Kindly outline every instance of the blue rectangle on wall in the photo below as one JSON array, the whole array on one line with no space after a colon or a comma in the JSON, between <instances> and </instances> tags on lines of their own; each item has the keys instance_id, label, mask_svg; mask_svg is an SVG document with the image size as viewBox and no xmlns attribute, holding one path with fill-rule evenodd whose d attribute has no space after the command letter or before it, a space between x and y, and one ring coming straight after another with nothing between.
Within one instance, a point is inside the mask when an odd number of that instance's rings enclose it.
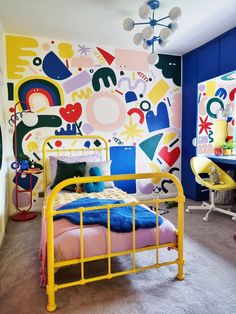
<instances>
[{"instance_id":1,"label":"blue rectangle on wall","mask_svg":"<svg viewBox=\"0 0 236 314\"><path fill-rule=\"evenodd\" d=\"M136 151L135 146L112 146L114 147L110 147L110 159L112 160L111 169L111 174L115 175L116 174L129 174L134 173L136 172L135 161L136 155ZM136 193L136 181L134 180L126 180L124 181L117 181L115 182L115 186L127 192L128 193Z\"/></svg>"}]
</instances>

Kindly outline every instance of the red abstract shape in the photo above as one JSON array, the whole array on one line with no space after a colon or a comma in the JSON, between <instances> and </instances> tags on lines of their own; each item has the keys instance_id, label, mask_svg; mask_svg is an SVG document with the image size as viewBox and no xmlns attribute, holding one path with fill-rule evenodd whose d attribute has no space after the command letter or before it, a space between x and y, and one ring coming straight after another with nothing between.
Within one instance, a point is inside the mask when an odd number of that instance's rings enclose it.
<instances>
[{"instance_id":1,"label":"red abstract shape","mask_svg":"<svg viewBox=\"0 0 236 314\"><path fill-rule=\"evenodd\" d=\"M236 91L236 88L232 89L229 95L229 99L232 101L234 100Z\"/></svg>"},{"instance_id":2,"label":"red abstract shape","mask_svg":"<svg viewBox=\"0 0 236 314\"><path fill-rule=\"evenodd\" d=\"M97 49L101 54L107 62L110 66L111 65L115 58L115 57L106 51L98 47L96 47Z\"/></svg>"},{"instance_id":3,"label":"red abstract shape","mask_svg":"<svg viewBox=\"0 0 236 314\"><path fill-rule=\"evenodd\" d=\"M60 147L62 144L63 143L59 140L57 140L56 142L55 140L55 145L56 147Z\"/></svg>"},{"instance_id":4,"label":"red abstract shape","mask_svg":"<svg viewBox=\"0 0 236 314\"><path fill-rule=\"evenodd\" d=\"M161 158L171 167L172 167L179 157L180 153L180 149L181 148L177 147L170 151L168 151L168 147L166 146L164 146L158 153Z\"/></svg>"},{"instance_id":5,"label":"red abstract shape","mask_svg":"<svg viewBox=\"0 0 236 314\"><path fill-rule=\"evenodd\" d=\"M76 103L73 105L74 104L69 104L59 110L60 114L64 120L71 123L75 122L80 118L82 111L82 107L80 103Z\"/></svg>"},{"instance_id":6,"label":"red abstract shape","mask_svg":"<svg viewBox=\"0 0 236 314\"><path fill-rule=\"evenodd\" d=\"M214 124L211 122L206 121L208 120L208 116L207 115L203 121L202 117L199 117L201 123L199 125L200 129L199 134L200 135L204 130L208 136L208 130L212 129L211 128L210 126Z\"/></svg>"},{"instance_id":7,"label":"red abstract shape","mask_svg":"<svg viewBox=\"0 0 236 314\"><path fill-rule=\"evenodd\" d=\"M133 108L128 111L128 115L130 116L134 113L137 113L140 117L139 122L141 125L144 121L144 115L143 111L138 108Z\"/></svg>"}]
</instances>

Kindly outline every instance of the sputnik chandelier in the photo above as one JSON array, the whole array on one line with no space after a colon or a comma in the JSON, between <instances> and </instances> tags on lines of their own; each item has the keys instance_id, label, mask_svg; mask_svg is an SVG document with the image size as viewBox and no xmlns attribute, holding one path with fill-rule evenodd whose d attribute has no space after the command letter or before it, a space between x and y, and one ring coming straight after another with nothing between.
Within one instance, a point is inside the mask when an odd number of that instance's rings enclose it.
<instances>
[{"instance_id":1,"label":"sputnik chandelier","mask_svg":"<svg viewBox=\"0 0 236 314\"><path fill-rule=\"evenodd\" d=\"M155 18L156 9L160 8L160 1L154 0L150 0L140 7L139 14L140 18L149 20L145 22L135 22L130 18L126 18L123 23L123 26L126 31L131 31L137 25L150 25L143 29L143 31L134 35L133 40L136 45L143 43L143 48L146 50L151 47L152 51L148 56L147 62L153 65L157 63L158 59L157 51L156 53L155 48L155 43L159 44L159 46L164 47L167 43L169 38L174 31L178 28L178 24L175 22L181 15L181 9L178 7L174 7L170 10L169 15L158 19ZM158 36L154 35L156 26L163 27L160 31ZM162 24L161 21L166 19L170 19L172 22L167 25Z\"/></svg>"}]
</instances>

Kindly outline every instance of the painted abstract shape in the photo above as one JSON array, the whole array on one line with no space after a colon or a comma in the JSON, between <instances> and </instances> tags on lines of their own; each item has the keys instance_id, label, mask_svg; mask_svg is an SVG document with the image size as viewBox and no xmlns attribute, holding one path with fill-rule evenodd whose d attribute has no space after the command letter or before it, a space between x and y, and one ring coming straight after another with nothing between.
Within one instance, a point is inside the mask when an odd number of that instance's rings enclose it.
<instances>
[{"instance_id":1,"label":"painted abstract shape","mask_svg":"<svg viewBox=\"0 0 236 314\"><path fill-rule=\"evenodd\" d=\"M111 146L110 149L110 159L112 160L111 167L111 174L115 175L118 174L127 174L136 173L136 147L132 146ZM115 181L115 186L119 188L128 193L136 193L136 181L134 180L127 180L123 181Z\"/></svg>"},{"instance_id":2,"label":"painted abstract shape","mask_svg":"<svg viewBox=\"0 0 236 314\"><path fill-rule=\"evenodd\" d=\"M56 54L52 51L51 51L44 57L43 61L42 68L45 74L49 77L56 80L63 80L71 76L72 74L65 65Z\"/></svg>"},{"instance_id":3,"label":"painted abstract shape","mask_svg":"<svg viewBox=\"0 0 236 314\"><path fill-rule=\"evenodd\" d=\"M39 150L39 146L37 142L33 141L31 141L27 143L27 150L30 152L38 151Z\"/></svg>"},{"instance_id":4,"label":"painted abstract shape","mask_svg":"<svg viewBox=\"0 0 236 314\"><path fill-rule=\"evenodd\" d=\"M171 126L175 128L179 128L180 129L182 125L181 126L182 120L182 103L181 94L177 93L173 95L173 99L172 106L170 113Z\"/></svg>"},{"instance_id":5,"label":"painted abstract shape","mask_svg":"<svg viewBox=\"0 0 236 314\"><path fill-rule=\"evenodd\" d=\"M17 150L18 156L21 155L25 155L23 151L22 144L23 139L24 137L27 133L32 131L32 130L44 127L50 127L55 128L61 126L62 122L61 118L57 116L53 115L39 115L38 118L38 122L35 126L29 127L25 125L22 121L17 124ZM15 137L13 132L13 150L15 156Z\"/></svg>"},{"instance_id":6,"label":"painted abstract shape","mask_svg":"<svg viewBox=\"0 0 236 314\"><path fill-rule=\"evenodd\" d=\"M226 74L221 77L222 80L227 81L235 80L236 78L236 70L235 70L233 71L232 71Z\"/></svg>"},{"instance_id":7,"label":"painted abstract shape","mask_svg":"<svg viewBox=\"0 0 236 314\"><path fill-rule=\"evenodd\" d=\"M143 184L139 181L138 180L137 185L139 190L142 194L146 194L147 195L153 193L155 186L151 183Z\"/></svg>"},{"instance_id":8,"label":"painted abstract shape","mask_svg":"<svg viewBox=\"0 0 236 314\"><path fill-rule=\"evenodd\" d=\"M71 59L71 67L76 68L82 67L85 68L93 68L95 65L93 59L90 57L85 56L81 56L79 57L75 57Z\"/></svg>"},{"instance_id":9,"label":"painted abstract shape","mask_svg":"<svg viewBox=\"0 0 236 314\"><path fill-rule=\"evenodd\" d=\"M216 92L215 91L215 96L218 97L225 99L227 96L227 92L225 88L218 88Z\"/></svg>"},{"instance_id":10,"label":"painted abstract shape","mask_svg":"<svg viewBox=\"0 0 236 314\"><path fill-rule=\"evenodd\" d=\"M47 78L40 76L30 76L18 82L15 88L15 97L16 101L20 101L28 103L33 110L34 106L32 100L34 95L40 95L44 97L46 102L49 106L60 106L64 102L63 91L58 83ZM28 109L26 105L22 103L23 109Z\"/></svg>"},{"instance_id":11,"label":"painted abstract shape","mask_svg":"<svg viewBox=\"0 0 236 314\"><path fill-rule=\"evenodd\" d=\"M161 172L161 169L153 162L149 162L149 166L152 170L153 172L157 173ZM161 177L159 178L152 178L151 180L153 184L157 184L161 181Z\"/></svg>"},{"instance_id":12,"label":"painted abstract shape","mask_svg":"<svg viewBox=\"0 0 236 314\"><path fill-rule=\"evenodd\" d=\"M66 126L66 128L61 127L60 130L55 130L55 135L76 135L77 133L77 129L75 124L69 124L69 122Z\"/></svg>"},{"instance_id":13,"label":"painted abstract shape","mask_svg":"<svg viewBox=\"0 0 236 314\"><path fill-rule=\"evenodd\" d=\"M78 92L72 92L72 100L75 101L76 101L76 98L81 99L85 99L87 100L93 93L92 89L90 88L85 88L87 89L82 89Z\"/></svg>"},{"instance_id":14,"label":"painted abstract shape","mask_svg":"<svg viewBox=\"0 0 236 314\"><path fill-rule=\"evenodd\" d=\"M9 35L6 35L6 55L7 71L7 75L8 79L19 79L23 78L26 68L32 63L28 59L28 57L34 57L38 55L35 50L39 45L38 41L34 39L29 37Z\"/></svg>"},{"instance_id":15,"label":"painted abstract shape","mask_svg":"<svg viewBox=\"0 0 236 314\"><path fill-rule=\"evenodd\" d=\"M136 91L137 94L138 92L144 94L146 91L147 87L147 83L140 79L135 80L135 82L131 81L132 80L128 77L123 77L119 79L118 86L120 88L127 88L131 91L137 90ZM127 87L121 87L122 84L123 86L123 82L127 83ZM139 86L141 86L141 90L140 88Z\"/></svg>"},{"instance_id":16,"label":"painted abstract shape","mask_svg":"<svg viewBox=\"0 0 236 314\"><path fill-rule=\"evenodd\" d=\"M148 93L147 96L150 101L154 104L157 104L165 95L169 89L170 87L168 83L164 80L162 79L156 83Z\"/></svg>"},{"instance_id":17,"label":"painted abstract shape","mask_svg":"<svg viewBox=\"0 0 236 314\"><path fill-rule=\"evenodd\" d=\"M230 91L229 96L229 98L232 102L235 98L236 90L236 88L234 88Z\"/></svg>"},{"instance_id":18,"label":"painted abstract shape","mask_svg":"<svg viewBox=\"0 0 236 314\"><path fill-rule=\"evenodd\" d=\"M100 81L102 81L105 87L108 88L111 86L110 81L115 87L117 83L116 75L114 71L110 68L106 67L104 67L99 69L94 73L92 80L92 83L94 91L98 92L101 88Z\"/></svg>"},{"instance_id":19,"label":"painted abstract shape","mask_svg":"<svg viewBox=\"0 0 236 314\"><path fill-rule=\"evenodd\" d=\"M144 115L143 111L142 111L138 108L132 108L126 113L130 116L132 116L134 114L138 114L139 116L139 123L142 124L143 124L144 120Z\"/></svg>"},{"instance_id":20,"label":"painted abstract shape","mask_svg":"<svg viewBox=\"0 0 236 314\"><path fill-rule=\"evenodd\" d=\"M164 135L163 141L163 145L167 145L168 144L176 137L176 133L172 132L170 133L168 133Z\"/></svg>"},{"instance_id":21,"label":"painted abstract shape","mask_svg":"<svg viewBox=\"0 0 236 314\"><path fill-rule=\"evenodd\" d=\"M206 118L204 119L200 116L199 118L200 122L198 126L199 126L199 135L203 132L205 131L206 134L208 134L208 130L210 130L212 125L213 125L213 123L209 121L208 120L208 116L204 117Z\"/></svg>"},{"instance_id":22,"label":"painted abstract shape","mask_svg":"<svg viewBox=\"0 0 236 314\"><path fill-rule=\"evenodd\" d=\"M63 42L58 44L58 53L61 58L66 59L71 59L73 57L74 53L72 45L69 43L68 43Z\"/></svg>"},{"instance_id":23,"label":"painted abstract shape","mask_svg":"<svg viewBox=\"0 0 236 314\"><path fill-rule=\"evenodd\" d=\"M30 190L30 177L29 175L25 175L21 173L17 173L17 180L18 186L25 190ZM32 180L32 190L33 190L38 180L38 178L37 176L32 174L31 176ZM14 183L16 183L16 175L13 180Z\"/></svg>"},{"instance_id":24,"label":"painted abstract shape","mask_svg":"<svg viewBox=\"0 0 236 314\"><path fill-rule=\"evenodd\" d=\"M91 125L97 130L104 132L108 132L113 131L123 126L126 118L126 111L125 106L122 100L115 95L108 92L100 92L92 95L89 99L87 103L86 110L87 122Z\"/></svg>"},{"instance_id":25,"label":"painted abstract shape","mask_svg":"<svg viewBox=\"0 0 236 314\"><path fill-rule=\"evenodd\" d=\"M84 125L83 123L82 129L83 133L88 135L94 132L94 129L90 124L86 123Z\"/></svg>"},{"instance_id":26,"label":"painted abstract shape","mask_svg":"<svg viewBox=\"0 0 236 314\"><path fill-rule=\"evenodd\" d=\"M216 119L217 117L216 113L213 112L212 112L211 108L212 104L214 104L214 108L216 107L215 104L218 103L219 105L217 110L215 111L217 112L219 110L224 110L224 104L221 99L214 97L208 100L206 108L207 112L207 113L211 118Z\"/></svg>"},{"instance_id":27,"label":"painted abstract shape","mask_svg":"<svg viewBox=\"0 0 236 314\"><path fill-rule=\"evenodd\" d=\"M77 103L73 104L68 104L64 107L60 108L59 112L60 112L61 117L68 122L72 123L77 121L80 117L82 113L82 107L80 103Z\"/></svg>"},{"instance_id":28,"label":"painted abstract shape","mask_svg":"<svg viewBox=\"0 0 236 314\"><path fill-rule=\"evenodd\" d=\"M125 131L123 131L119 134L127 136L126 137L126 142L130 141L129 140L129 139L134 140L137 136L138 138L143 137L144 130L139 128L138 125L138 123L133 123L132 117L130 117L129 124L126 124L124 125Z\"/></svg>"},{"instance_id":29,"label":"painted abstract shape","mask_svg":"<svg viewBox=\"0 0 236 314\"><path fill-rule=\"evenodd\" d=\"M101 48L97 47L96 47L97 49L101 54L108 64L111 65L115 58L115 57L106 51Z\"/></svg>"},{"instance_id":30,"label":"painted abstract shape","mask_svg":"<svg viewBox=\"0 0 236 314\"><path fill-rule=\"evenodd\" d=\"M125 93L125 99L126 103L128 103L132 102L137 101L137 97L135 93L131 91L129 91Z\"/></svg>"},{"instance_id":31,"label":"painted abstract shape","mask_svg":"<svg viewBox=\"0 0 236 314\"><path fill-rule=\"evenodd\" d=\"M157 107L156 110L156 116L152 110L148 111L146 115L146 119L149 132L151 132L162 129L168 128L170 127L168 111L165 103L164 102L160 102Z\"/></svg>"},{"instance_id":32,"label":"painted abstract shape","mask_svg":"<svg viewBox=\"0 0 236 314\"><path fill-rule=\"evenodd\" d=\"M168 180L166 179L162 181L161 184L161 188L164 193L168 193L170 191L164 186L167 184L173 184L173 181L172 180ZM180 169L176 167L174 167L170 169L169 172L171 174L173 174L174 171L179 171Z\"/></svg>"},{"instance_id":33,"label":"painted abstract shape","mask_svg":"<svg viewBox=\"0 0 236 314\"><path fill-rule=\"evenodd\" d=\"M67 94L86 85L91 81L91 77L89 73L86 71L84 71L82 72L62 83L62 85L64 89Z\"/></svg>"},{"instance_id":34,"label":"painted abstract shape","mask_svg":"<svg viewBox=\"0 0 236 314\"><path fill-rule=\"evenodd\" d=\"M14 100L14 83L8 82L7 85L8 96L8 100L10 101Z\"/></svg>"},{"instance_id":35,"label":"painted abstract shape","mask_svg":"<svg viewBox=\"0 0 236 314\"><path fill-rule=\"evenodd\" d=\"M148 62L147 61L148 53L143 51L132 50L122 49L115 49L115 62L116 68L117 70L132 71L139 71L148 72L149 68Z\"/></svg>"},{"instance_id":36,"label":"painted abstract shape","mask_svg":"<svg viewBox=\"0 0 236 314\"><path fill-rule=\"evenodd\" d=\"M162 70L162 73L165 78L172 79L175 85L180 86L181 86L181 57L177 56L167 55L162 54L158 54L159 58L159 60L155 67Z\"/></svg>"},{"instance_id":37,"label":"painted abstract shape","mask_svg":"<svg viewBox=\"0 0 236 314\"><path fill-rule=\"evenodd\" d=\"M207 97L213 97L215 95L216 85L216 81L212 80L208 81L206 83L206 91L205 93Z\"/></svg>"},{"instance_id":38,"label":"painted abstract shape","mask_svg":"<svg viewBox=\"0 0 236 314\"><path fill-rule=\"evenodd\" d=\"M140 147L150 160L153 160L157 147L158 146L161 139L163 135L162 133L153 136L145 140L139 144Z\"/></svg>"},{"instance_id":39,"label":"painted abstract shape","mask_svg":"<svg viewBox=\"0 0 236 314\"><path fill-rule=\"evenodd\" d=\"M146 101L148 100L143 100L140 104L140 109L145 112L147 112L151 109L151 105L150 102Z\"/></svg>"},{"instance_id":40,"label":"painted abstract shape","mask_svg":"<svg viewBox=\"0 0 236 314\"><path fill-rule=\"evenodd\" d=\"M175 149L169 150L170 149L166 146L163 146L158 153L159 155L165 162L167 164L171 167L173 166L178 159L180 155L180 148L178 147L173 148Z\"/></svg>"}]
</instances>

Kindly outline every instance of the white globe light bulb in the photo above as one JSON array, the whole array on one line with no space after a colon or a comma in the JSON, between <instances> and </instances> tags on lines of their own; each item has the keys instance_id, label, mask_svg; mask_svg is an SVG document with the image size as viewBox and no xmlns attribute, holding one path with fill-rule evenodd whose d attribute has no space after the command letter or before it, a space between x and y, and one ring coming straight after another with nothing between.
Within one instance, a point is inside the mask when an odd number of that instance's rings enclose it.
<instances>
[{"instance_id":1,"label":"white globe light bulb","mask_svg":"<svg viewBox=\"0 0 236 314\"><path fill-rule=\"evenodd\" d=\"M147 4L146 6L145 4L141 6L139 10L139 14L140 18L145 19L147 19L151 14L151 9Z\"/></svg>"},{"instance_id":2,"label":"white globe light bulb","mask_svg":"<svg viewBox=\"0 0 236 314\"><path fill-rule=\"evenodd\" d=\"M153 53L149 54L149 55L147 59L148 63L152 65L154 65L158 62L159 58L157 54L156 53Z\"/></svg>"},{"instance_id":3,"label":"white globe light bulb","mask_svg":"<svg viewBox=\"0 0 236 314\"><path fill-rule=\"evenodd\" d=\"M134 27L134 21L130 18L126 18L123 22L123 28L127 31L131 31Z\"/></svg>"},{"instance_id":4,"label":"white globe light bulb","mask_svg":"<svg viewBox=\"0 0 236 314\"><path fill-rule=\"evenodd\" d=\"M139 45L141 44L143 40L143 36L142 33L136 33L133 38L133 40L134 44Z\"/></svg>"},{"instance_id":5,"label":"white globe light bulb","mask_svg":"<svg viewBox=\"0 0 236 314\"><path fill-rule=\"evenodd\" d=\"M154 29L150 26L149 26L145 28L142 33L143 34L143 38L147 40L152 38L154 33Z\"/></svg>"},{"instance_id":6,"label":"white globe light bulb","mask_svg":"<svg viewBox=\"0 0 236 314\"><path fill-rule=\"evenodd\" d=\"M28 111L23 114L23 116L22 120L25 125L29 127L31 127L35 126L38 122L38 117L34 112Z\"/></svg>"},{"instance_id":7,"label":"white globe light bulb","mask_svg":"<svg viewBox=\"0 0 236 314\"><path fill-rule=\"evenodd\" d=\"M170 19L175 21L176 20L181 16L182 12L182 11L179 7L175 7L171 9L169 13L169 17Z\"/></svg>"},{"instance_id":8,"label":"white globe light bulb","mask_svg":"<svg viewBox=\"0 0 236 314\"><path fill-rule=\"evenodd\" d=\"M162 41L162 39L159 43L160 48L161 47L163 47L167 46L168 42L166 41Z\"/></svg>"},{"instance_id":9,"label":"white globe light bulb","mask_svg":"<svg viewBox=\"0 0 236 314\"><path fill-rule=\"evenodd\" d=\"M168 40L168 39L171 34L171 30L168 28L163 28L160 32L160 34L159 35L161 40L164 41Z\"/></svg>"},{"instance_id":10,"label":"white globe light bulb","mask_svg":"<svg viewBox=\"0 0 236 314\"><path fill-rule=\"evenodd\" d=\"M176 31L178 28L178 24L175 22L173 22L168 25L168 26L170 29L172 33Z\"/></svg>"}]
</instances>

